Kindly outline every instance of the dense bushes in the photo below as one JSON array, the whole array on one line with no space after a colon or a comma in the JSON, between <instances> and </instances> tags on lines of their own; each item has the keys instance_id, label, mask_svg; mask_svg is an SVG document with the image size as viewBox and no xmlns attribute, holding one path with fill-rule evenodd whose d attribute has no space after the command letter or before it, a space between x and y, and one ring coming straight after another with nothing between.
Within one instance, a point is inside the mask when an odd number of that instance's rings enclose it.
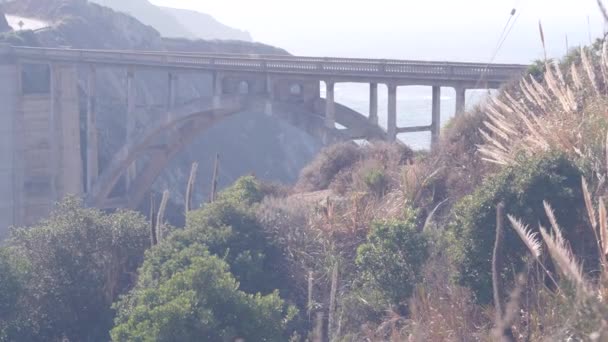
<instances>
[{"instance_id":1,"label":"dense bushes","mask_svg":"<svg viewBox=\"0 0 608 342\"><path fill-rule=\"evenodd\" d=\"M381 223L374 223L365 243L358 247L356 262L359 269L362 286L372 292L377 291L381 294L381 303L377 303L377 309L384 310L394 305L399 312L406 313L405 309L410 298L414 287L420 279L421 270L428 254L426 237L417 229L415 213L411 212L407 220Z\"/></svg>"},{"instance_id":2,"label":"dense bushes","mask_svg":"<svg viewBox=\"0 0 608 342\"><path fill-rule=\"evenodd\" d=\"M9 329L5 336L9 341L52 341L66 339L77 341L94 341L107 340L114 314L111 308L113 301L130 288L134 280L134 272L143 260L144 251L149 241L147 224L144 218L135 213L123 212L107 215L92 209L82 209L79 201L69 198L59 206L49 219L32 228L25 228L14 231L6 253L11 253L11 258L0 258L0 277L3 289L8 290L9 298L1 298L1 306L19 304L11 315L14 321L7 324L20 329Z\"/></svg>"},{"instance_id":3,"label":"dense bushes","mask_svg":"<svg viewBox=\"0 0 608 342\"><path fill-rule=\"evenodd\" d=\"M176 251L170 244L165 244L150 253L141 271L139 285L117 305L118 311L117 325L112 331L113 341L232 341L239 337L254 341L284 341L289 337L284 332L287 325L296 313L295 308L287 306L276 292L265 296L248 294L239 289L239 284L230 273L227 264L216 256L210 255L203 246L198 244Z\"/></svg>"},{"instance_id":4,"label":"dense bushes","mask_svg":"<svg viewBox=\"0 0 608 342\"><path fill-rule=\"evenodd\" d=\"M281 250L274 245L257 218L255 209L264 196L261 186L253 177L244 177L220 194L216 201L188 214L186 228L170 235L146 255L146 261L140 272L137 287L117 305L119 312L115 328L112 333L113 338L120 341L141 340L165 341L176 340L190 341L199 340L229 340L241 336L251 340L281 341L288 338L287 327L298 312L295 308L287 305L279 295L290 296L288 275L279 269L282 258Z\"/></svg>"},{"instance_id":5,"label":"dense bushes","mask_svg":"<svg viewBox=\"0 0 608 342\"><path fill-rule=\"evenodd\" d=\"M576 236L577 246L576 250L592 253L594 245L585 240L578 228L584 223L584 215L581 215L584 205L581 189L581 171L566 158L559 155L520 160L520 165L508 167L498 174L487 179L473 194L462 199L453 210L453 219L449 226L459 245L451 252L460 257L461 265L459 278L474 290L479 301L483 303L489 302L492 296L491 271L492 250L495 238L496 214L496 205L500 202L505 203L505 212L530 222L540 220L547 227L543 206L543 200L550 201L556 211L556 216L563 226L567 238ZM502 277L512 278L514 270L519 270L527 249L513 230L507 229L505 233L504 246L504 254L505 262Z\"/></svg>"},{"instance_id":6,"label":"dense bushes","mask_svg":"<svg viewBox=\"0 0 608 342\"><path fill-rule=\"evenodd\" d=\"M232 186L221 193L216 201L205 206L199 210L189 213L185 231L176 235L169 243L175 243L186 244L196 242L204 244L210 252L223 258L230 266L230 270L240 284L242 290L249 293L257 293L268 294L279 288L285 289L285 274L277 270L277 260L281 259L281 252L268 238L255 213L254 206L263 199L264 195L260 188L260 184L252 177L245 177L240 179Z\"/></svg>"},{"instance_id":7,"label":"dense bushes","mask_svg":"<svg viewBox=\"0 0 608 342\"><path fill-rule=\"evenodd\" d=\"M23 276L26 270L21 269L18 261L11 253L9 249L0 249L0 341L6 341L17 336L25 336L23 335L18 335L18 331L26 328L25 323L27 320L26 316L20 317L20 315L27 314L19 309L20 299L23 298L24 282Z\"/></svg>"}]
</instances>

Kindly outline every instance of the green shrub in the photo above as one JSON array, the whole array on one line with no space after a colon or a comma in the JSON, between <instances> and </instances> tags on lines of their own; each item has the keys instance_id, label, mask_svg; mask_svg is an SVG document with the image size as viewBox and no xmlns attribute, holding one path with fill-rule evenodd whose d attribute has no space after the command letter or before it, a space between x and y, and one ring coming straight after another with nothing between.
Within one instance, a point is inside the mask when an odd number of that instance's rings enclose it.
<instances>
[{"instance_id":1,"label":"green shrub","mask_svg":"<svg viewBox=\"0 0 608 342\"><path fill-rule=\"evenodd\" d=\"M19 310L20 300L23 296L25 287L24 281L26 270L23 263L12 255L12 251L8 248L2 248L0 251L0 341L7 341L19 338L25 339L29 337L24 334L19 334L19 331L26 329L27 319L24 314L23 310Z\"/></svg>"},{"instance_id":2,"label":"green shrub","mask_svg":"<svg viewBox=\"0 0 608 342\"><path fill-rule=\"evenodd\" d=\"M169 244L162 244L149 254L140 272L140 279L136 288L115 306L118 310L116 325L111 333L113 341L232 341L239 337L244 338L249 341L285 341L289 335L284 331L296 312L295 308L286 305L276 292L265 296L248 294L240 290L238 283L228 270L228 265L216 256L211 255L202 245L196 244L184 249L177 251Z\"/></svg>"},{"instance_id":3,"label":"green shrub","mask_svg":"<svg viewBox=\"0 0 608 342\"><path fill-rule=\"evenodd\" d=\"M27 329L21 329L6 340L55 341L66 339L74 341L94 341L107 340L114 316L111 306L119 295L129 290L134 280L132 276L143 260L144 252L149 244L149 235L146 220L137 213L122 211L108 215L94 209L83 209L79 200L69 199L59 205L50 218L34 227L18 229L12 233L9 247L14 260L19 260L23 287L17 297L18 305L16 314L28 324ZM14 283L11 287L14 294Z\"/></svg>"},{"instance_id":4,"label":"green shrub","mask_svg":"<svg viewBox=\"0 0 608 342\"><path fill-rule=\"evenodd\" d=\"M186 246L192 243L199 243L207 246L210 252L223 258L230 266L230 270L241 285L241 289L248 293L257 293L268 294L277 289L284 289L286 285L284 273L278 272L277 265L282 256L281 250L271 242L256 216L254 206L264 198L259 183L252 177L244 177L239 180L231 187L221 193L216 201L188 214L186 229L173 237L169 243L175 243Z\"/></svg>"},{"instance_id":5,"label":"green shrub","mask_svg":"<svg viewBox=\"0 0 608 342\"><path fill-rule=\"evenodd\" d=\"M454 207L452 219L448 228L458 243L451 252L458 260L460 267L458 278L475 292L478 302L487 303L492 299L491 266L492 253L495 239L496 213L496 205L500 202L505 203L505 213L521 218L526 222L538 222L539 218L546 218L543 207L543 200L549 201L555 210L558 220L564 229L567 238L576 236L577 246L576 250L593 254L594 244L584 237L588 229L578 230L584 222L584 205L581 189L581 170L562 155L552 155L533 159L521 160L519 166L508 167L498 174L489 178L471 195L464 198ZM522 265L523 259L527 254L524 245L513 229L507 226L505 233L502 277L509 281ZM541 219L540 223L548 226L547 219ZM533 225L533 230L537 231L537 225Z\"/></svg>"},{"instance_id":6,"label":"green shrub","mask_svg":"<svg viewBox=\"0 0 608 342\"><path fill-rule=\"evenodd\" d=\"M428 254L426 237L417 229L415 212L410 211L407 220L382 223L375 223L368 235L367 241L358 248L356 262L360 272L361 285L371 302L377 302L376 309L385 310L389 307L393 307L404 313L415 285L420 279L421 270Z\"/></svg>"},{"instance_id":7,"label":"green shrub","mask_svg":"<svg viewBox=\"0 0 608 342\"><path fill-rule=\"evenodd\" d=\"M388 188L389 182L388 178L383 170L374 169L367 172L364 177L364 181L369 191L377 196L381 196L385 193Z\"/></svg>"}]
</instances>

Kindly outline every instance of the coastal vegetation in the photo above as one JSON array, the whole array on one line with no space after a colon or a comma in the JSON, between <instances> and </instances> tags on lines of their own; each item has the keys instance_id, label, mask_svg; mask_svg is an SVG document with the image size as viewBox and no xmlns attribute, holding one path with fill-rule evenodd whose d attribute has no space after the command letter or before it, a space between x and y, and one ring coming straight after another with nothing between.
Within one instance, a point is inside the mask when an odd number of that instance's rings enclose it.
<instances>
[{"instance_id":1,"label":"coastal vegetation","mask_svg":"<svg viewBox=\"0 0 608 342\"><path fill-rule=\"evenodd\" d=\"M573 50L561 60L541 60L520 79L504 87L496 96L448 124L439 143L431 151L415 152L400 143L373 142L364 144L344 143L325 148L302 172L295 186L273 185L250 176L242 178L200 207L184 210L184 227L173 227L164 220L166 204L148 218L133 211L105 212L84 207L76 197L63 200L49 218L32 227L13 228L9 239L0 247L0 341L472 341L608 340L608 212L604 199L608 192L608 42L601 38L594 45ZM190 178L188 194L197 187Z\"/></svg>"}]
</instances>

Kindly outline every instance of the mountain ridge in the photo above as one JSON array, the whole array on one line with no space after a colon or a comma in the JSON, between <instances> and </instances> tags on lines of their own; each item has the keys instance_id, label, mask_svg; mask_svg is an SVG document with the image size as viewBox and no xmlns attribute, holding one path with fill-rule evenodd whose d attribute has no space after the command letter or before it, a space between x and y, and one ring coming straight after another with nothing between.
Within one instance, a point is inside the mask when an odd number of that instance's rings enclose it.
<instances>
[{"instance_id":1,"label":"mountain ridge","mask_svg":"<svg viewBox=\"0 0 608 342\"><path fill-rule=\"evenodd\" d=\"M146 0L133 0L129 1L111 0L89 0L92 2L132 16L144 24L154 27L163 37L172 38L202 39L209 40L231 40L254 41L248 32L230 27L220 22L208 14L189 10L185 10L168 7L157 6Z\"/></svg>"}]
</instances>

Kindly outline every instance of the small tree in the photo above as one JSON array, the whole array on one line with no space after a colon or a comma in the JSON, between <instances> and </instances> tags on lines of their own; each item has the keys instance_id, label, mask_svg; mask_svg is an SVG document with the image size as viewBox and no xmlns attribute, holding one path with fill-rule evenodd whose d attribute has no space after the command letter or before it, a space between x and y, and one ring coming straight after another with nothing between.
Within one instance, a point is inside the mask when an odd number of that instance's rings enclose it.
<instances>
[{"instance_id":1,"label":"small tree","mask_svg":"<svg viewBox=\"0 0 608 342\"><path fill-rule=\"evenodd\" d=\"M504 203L506 212L530 221L543 217L543 201L550 198L556 209L558 218L570 230L564 232L567 237L577 237L576 251L590 255L595 255L593 236L586 231L575 231L576 227L585 226L584 216L583 197L580 188L581 170L561 154L521 159L519 165L508 167L500 173L487 179L473 194L462 199L453 210L453 217L448 229L455 242L450 254L459 259L460 268L458 278L465 285L469 286L475 293L479 302L488 304L492 298L491 261L495 237L496 205L500 202ZM503 252L504 265L500 276L508 283L512 281L513 276L522 266L525 247L516 234L508 229L505 233ZM585 265L593 268L592 259L584 258L590 262ZM547 226L548 222L541 219L541 223Z\"/></svg>"},{"instance_id":2,"label":"small tree","mask_svg":"<svg viewBox=\"0 0 608 342\"><path fill-rule=\"evenodd\" d=\"M211 253L224 258L230 266L230 271L240 283L242 290L248 293L258 293L267 294L271 293L276 289L284 289L286 285L286 275L278 271L278 261L283 257L280 250L269 238L260 222L256 216L254 208L264 197L259 184L253 177L245 177L238 180L235 184L218 195L216 201L188 214L186 227L185 231L175 235L173 241L186 245L195 242L205 245Z\"/></svg>"},{"instance_id":3,"label":"small tree","mask_svg":"<svg viewBox=\"0 0 608 342\"><path fill-rule=\"evenodd\" d=\"M285 341L288 337L285 332L286 327L295 315L296 309L286 305L276 292L265 296L247 294L239 289L239 284L230 273L228 264L217 257L212 255L199 243L176 252L172 246L165 244L155 249L148 257L141 271L141 276L137 288L128 296L122 299L116 306L119 312L115 327L111 333L113 341L232 341L240 337L252 341Z\"/></svg>"},{"instance_id":4,"label":"small tree","mask_svg":"<svg viewBox=\"0 0 608 342\"><path fill-rule=\"evenodd\" d=\"M358 247L356 262L359 268L363 287L372 290L368 293L379 293L377 309L384 310L389 307L393 307L402 312L406 311L407 303L411 296L414 287L420 279L421 269L428 255L426 238L417 228L415 214L410 211L407 220L381 223L375 223L367 238L367 242Z\"/></svg>"}]
</instances>

